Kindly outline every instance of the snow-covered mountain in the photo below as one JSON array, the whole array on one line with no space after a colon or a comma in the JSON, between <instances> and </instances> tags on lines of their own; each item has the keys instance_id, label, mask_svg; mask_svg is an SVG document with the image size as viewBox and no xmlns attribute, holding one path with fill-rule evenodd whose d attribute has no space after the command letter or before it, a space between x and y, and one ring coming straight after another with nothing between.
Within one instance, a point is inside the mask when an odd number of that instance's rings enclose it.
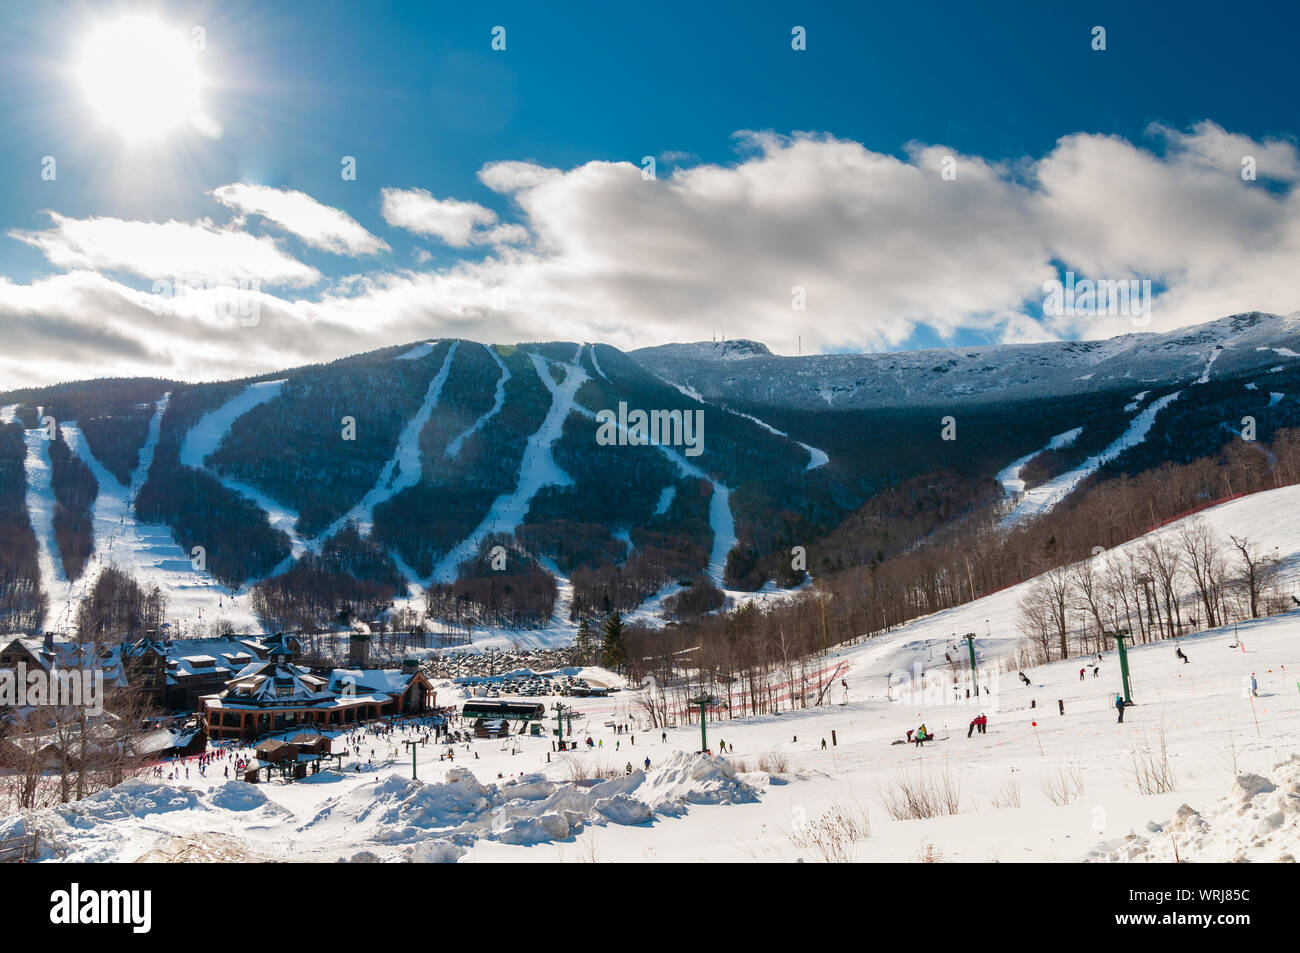
<instances>
[{"instance_id":1,"label":"snow-covered mountain","mask_svg":"<svg viewBox=\"0 0 1300 953\"><path fill-rule=\"evenodd\" d=\"M838 354L796 357L774 355L762 344L741 340L664 345L632 351L632 356L647 368L711 400L724 400L741 406L810 409L845 409L942 403L971 398L1020 399L1099 391L1132 385L1134 392L1153 384L1191 383L1212 370L1218 377L1264 370L1300 359L1300 312L1286 316L1250 312L1167 333L1129 333L1103 340L1018 344L866 354ZM1121 322L1128 319L1100 317L1099 321Z\"/></svg>"},{"instance_id":2,"label":"snow-covered mountain","mask_svg":"<svg viewBox=\"0 0 1300 953\"><path fill-rule=\"evenodd\" d=\"M804 585L807 574L854 565L852 517L904 485L943 486L942 510L956 514L1011 501L1007 521L1030 519L1056 506L1094 473L1131 472L1217 453L1250 419L1260 441L1300 421L1300 318L1250 313L1169 334L1132 334L1101 341L814 357L778 357L757 341L676 344L626 353L607 345L557 342L490 346L468 341L426 341L240 381L193 385L155 379L90 381L0 394L0 629L70 628L111 565L167 596L174 612L244 628L258 615L268 626L308 626L408 598L450 626L571 632L578 621L620 611L673 616L717 609L728 591L775 593ZM891 520L890 552L911 547L931 526L906 522L917 501L900 497L868 521ZM643 443L632 437L637 410L699 422L696 445L682 428ZM790 557L795 546L808 551L806 567Z\"/></svg>"}]
</instances>

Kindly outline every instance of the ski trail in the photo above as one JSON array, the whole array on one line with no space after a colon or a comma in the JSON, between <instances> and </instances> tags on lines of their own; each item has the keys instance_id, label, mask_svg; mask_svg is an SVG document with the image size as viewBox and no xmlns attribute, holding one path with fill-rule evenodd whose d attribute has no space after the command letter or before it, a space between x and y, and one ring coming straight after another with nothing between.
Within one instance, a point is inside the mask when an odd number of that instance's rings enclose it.
<instances>
[{"instance_id":1,"label":"ski trail","mask_svg":"<svg viewBox=\"0 0 1300 953\"><path fill-rule=\"evenodd\" d=\"M363 535L370 535L373 523L373 512L375 507L418 483L422 475L423 465L421 457L420 436L429 421L441 395L459 343L454 341L449 348L439 371L430 383L423 401L417 412L407 423L400 434L394 454L384 466L375 484L352 509L337 519L314 539L305 542L305 548L318 553L324 542L340 531L350 522L355 522Z\"/></svg>"},{"instance_id":2,"label":"ski trail","mask_svg":"<svg viewBox=\"0 0 1300 953\"><path fill-rule=\"evenodd\" d=\"M668 511L675 497L676 491L676 486L670 484L663 489L653 515L662 515Z\"/></svg>"},{"instance_id":3,"label":"ski trail","mask_svg":"<svg viewBox=\"0 0 1300 953\"><path fill-rule=\"evenodd\" d=\"M0 425L6 425L14 422L16 418L16 412L19 405L17 403L0 407Z\"/></svg>"},{"instance_id":4,"label":"ski trail","mask_svg":"<svg viewBox=\"0 0 1300 953\"><path fill-rule=\"evenodd\" d=\"M654 376L664 383L674 388L689 398L707 406L715 406L728 413L746 419L773 434L795 443L809 454L810 459L803 472L807 472L820 468L829 462L829 455L822 450L797 440L785 432L752 415L718 404L712 404L704 399L698 392L691 388L668 380L656 374Z\"/></svg>"},{"instance_id":5,"label":"ski trail","mask_svg":"<svg viewBox=\"0 0 1300 953\"><path fill-rule=\"evenodd\" d=\"M1071 446L1083 430L1081 426L1052 437L1044 447L1014 461L996 474L995 479L1002 487L1005 496L1009 498L1025 491L1025 481L1020 478L1020 472L1032 459L1044 451Z\"/></svg>"},{"instance_id":6,"label":"ski trail","mask_svg":"<svg viewBox=\"0 0 1300 953\"><path fill-rule=\"evenodd\" d=\"M552 396L551 407L539 428L528 440L520 463L514 491L498 497L484 518L472 533L446 554L435 567L431 579L441 582L454 582L460 563L475 556L484 538L493 533L512 534L522 522L532 499L543 486L572 486L573 480L554 460L550 449L560 437L564 422L575 407L576 392L589 378L585 371L575 364L562 364L566 373L564 382L558 385L551 376L546 359L534 353L529 353L535 369Z\"/></svg>"},{"instance_id":7,"label":"ski trail","mask_svg":"<svg viewBox=\"0 0 1300 953\"><path fill-rule=\"evenodd\" d=\"M67 577L57 545L54 528L55 499L52 484L52 471L46 430L40 427L24 431L26 488L25 502L38 547L37 555L41 587L48 599L41 628L51 628L49 621L57 612L57 626L63 627L71 615L73 587ZM43 408L38 408L38 417L43 414Z\"/></svg>"},{"instance_id":8,"label":"ski trail","mask_svg":"<svg viewBox=\"0 0 1300 953\"><path fill-rule=\"evenodd\" d=\"M92 590L107 565L117 564L118 542L134 528L134 509L136 496L146 480L160 436L162 417L170 398L168 391L155 405L145 443L137 455L137 462L130 475L128 486L123 486L90 450L89 444L76 422L67 422L61 427L66 445L90 470L97 484L97 492L91 510L92 553L75 588L75 600L79 602ZM131 571L138 567L128 559L124 568Z\"/></svg>"},{"instance_id":9,"label":"ski trail","mask_svg":"<svg viewBox=\"0 0 1300 953\"><path fill-rule=\"evenodd\" d=\"M655 447L677 466L681 476L705 480L711 484L713 491L710 502L710 526L714 537L706 572L718 587L725 590L725 567L727 558L737 541L734 518L730 505L730 489L711 477L671 447L661 444ZM590 419L595 420L595 413L579 405L573 409L579 414ZM666 510L672 499L666 492L661 494L660 505ZM668 487L675 492L676 487Z\"/></svg>"},{"instance_id":10,"label":"ski trail","mask_svg":"<svg viewBox=\"0 0 1300 953\"><path fill-rule=\"evenodd\" d=\"M138 523L134 514L139 491L147 479L159 443L162 419L171 395L167 393L156 403L147 438L127 486L120 483L94 454L76 424L64 425L65 440L74 453L90 468L100 487L92 512L94 554L78 584L85 595L109 565L130 573L146 591L156 585L167 594L169 613L202 624L206 616L225 618L239 627L261 628L250 608L241 604L234 592L205 573L195 570L190 558L166 525Z\"/></svg>"},{"instance_id":11,"label":"ski trail","mask_svg":"<svg viewBox=\"0 0 1300 953\"><path fill-rule=\"evenodd\" d=\"M1200 385L1208 383L1210 379L1211 368L1222 352L1223 351L1217 349L1210 352L1208 360L1204 367L1200 376L1194 383Z\"/></svg>"},{"instance_id":12,"label":"ski trail","mask_svg":"<svg viewBox=\"0 0 1300 953\"><path fill-rule=\"evenodd\" d=\"M395 357L394 360L410 361L419 359L429 355L433 352L435 342L424 342L413 347L409 350Z\"/></svg>"},{"instance_id":13,"label":"ski trail","mask_svg":"<svg viewBox=\"0 0 1300 953\"><path fill-rule=\"evenodd\" d=\"M264 512L272 528L283 531L289 538L291 545L291 559L298 559L306 550L306 544L296 531L298 514L255 487L235 480L224 478L207 467L206 460L221 444L236 421L247 413L278 396L287 381L283 380L252 383L240 394L217 409L204 415L187 434L180 450L180 463L185 466L201 470L212 476L229 489L251 501Z\"/></svg>"},{"instance_id":14,"label":"ski trail","mask_svg":"<svg viewBox=\"0 0 1300 953\"><path fill-rule=\"evenodd\" d=\"M612 383L601 367L597 358L594 344L587 345L589 355L590 355L593 367L602 379L608 382Z\"/></svg>"},{"instance_id":15,"label":"ski trail","mask_svg":"<svg viewBox=\"0 0 1300 953\"><path fill-rule=\"evenodd\" d=\"M1022 494L1000 524L1005 528L1046 512L1063 500L1083 480L1126 450L1143 442L1152 426L1158 413L1180 396L1181 391L1176 391L1153 402L1131 421L1126 431L1106 448L1086 460L1076 468Z\"/></svg>"},{"instance_id":16,"label":"ski trail","mask_svg":"<svg viewBox=\"0 0 1300 953\"><path fill-rule=\"evenodd\" d=\"M465 441L482 427L503 408L505 397L505 386L512 376L510 371L492 346L484 346L488 353L498 365L501 373L496 386L494 405L485 413L477 419L471 427L456 437L446 448L445 456L453 459L457 457Z\"/></svg>"}]
</instances>

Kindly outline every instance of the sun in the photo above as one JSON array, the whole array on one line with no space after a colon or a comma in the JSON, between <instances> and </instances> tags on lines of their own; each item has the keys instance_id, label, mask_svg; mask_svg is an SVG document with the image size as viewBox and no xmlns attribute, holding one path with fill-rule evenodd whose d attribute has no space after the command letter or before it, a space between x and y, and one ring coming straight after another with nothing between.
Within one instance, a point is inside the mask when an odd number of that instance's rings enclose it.
<instances>
[{"instance_id":1,"label":"sun","mask_svg":"<svg viewBox=\"0 0 1300 953\"><path fill-rule=\"evenodd\" d=\"M98 120L132 142L153 140L181 126L195 121L200 115L200 96L203 79L195 53L185 33L150 18L128 18L98 27L85 40L76 71L81 86Z\"/></svg>"}]
</instances>

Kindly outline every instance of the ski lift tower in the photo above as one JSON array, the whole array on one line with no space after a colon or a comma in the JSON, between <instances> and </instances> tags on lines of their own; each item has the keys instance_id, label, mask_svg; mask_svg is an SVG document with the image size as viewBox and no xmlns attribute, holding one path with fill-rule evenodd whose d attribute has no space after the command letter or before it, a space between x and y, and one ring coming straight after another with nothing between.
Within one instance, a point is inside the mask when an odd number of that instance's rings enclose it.
<instances>
[{"instance_id":1,"label":"ski lift tower","mask_svg":"<svg viewBox=\"0 0 1300 953\"><path fill-rule=\"evenodd\" d=\"M1130 676L1126 652L1125 639L1131 634L1128 628L1107 631L1107 635L1116 640L1122 679L1123 696L1125 705L1132 705L1131 693Z\"/></svg>"},{"instance_id":2,"label":"ski lift tower","mask_svg":"<svg viewBox=\"0 0 1300 953\"><path fill-rule=\"evenodd\" d=\"M690 704L699 706L700 712L701 738L701 753L708 751L707 741L706 718L706 709L711 706L717 706L720 702L716 696L706 693L702 693L688 700Z\"/></svg>"},{"instance_id":3,"label":"ski lift tower","mask_svg":"<svg viewBox=\"0 0 1300 953\"><path fill-rule=\"evenodd\" d=\"M972 677L972 687L977 698L979 695L979 688L976 672L977 664L974 642L977 633L971 632L962 637L967 641L969 653Z\"/></svg>"}]
</instances>

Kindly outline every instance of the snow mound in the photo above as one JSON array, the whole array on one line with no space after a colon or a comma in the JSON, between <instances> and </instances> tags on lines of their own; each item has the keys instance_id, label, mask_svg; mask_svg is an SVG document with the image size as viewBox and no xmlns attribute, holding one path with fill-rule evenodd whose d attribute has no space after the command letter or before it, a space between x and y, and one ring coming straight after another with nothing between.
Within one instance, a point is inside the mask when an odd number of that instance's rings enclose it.
<instances>
[{"instance_id":1,"label":"snow mound","mask_svg":"<svg viewBox=\"0 0 1300 953\"><path fill-rule=\"evenodd\" d=\"M370 827L369 837L373 842L391 844L416 842L425 838L433 831L441 830L478 817L490 809L495 799L492 791L483 785L466 769L449 769L445 783L433 784L391 775L371 786L359 788L333 801L301 829L306 830L332 818L336 812L351 823Z\"/></svg>"},{"instance_id":2,"label":"snow mound","mask_svg":"<svg viewBox=\"0 0 1300 953\"><path fill-rule=\"evenodd\" d=\"M1095 862L1294 862L1300 851L1300 755L1295 755L1273 767L1270 778L1252 774L1237 775L1228 794L1204 815L1185 803L1180 807L1167 825L1149 824L1150 835L1145 837L1130 832L1122 841L1102 845L1084 859Z\"/></svg>"},{"instance_id":3,"label":"snow mound","mask_svg":"<svg viewBox=\"0 0 1300 953\"><path fill-rule=\"evenodd\" d=\"M656 806L676 803L695 804L725 804L750 803L759 800L759 790L739 778L728 760L716 756L676 752L661 765L652 767L638 791L649 803Z\"/></svg>"}]
</instances>

